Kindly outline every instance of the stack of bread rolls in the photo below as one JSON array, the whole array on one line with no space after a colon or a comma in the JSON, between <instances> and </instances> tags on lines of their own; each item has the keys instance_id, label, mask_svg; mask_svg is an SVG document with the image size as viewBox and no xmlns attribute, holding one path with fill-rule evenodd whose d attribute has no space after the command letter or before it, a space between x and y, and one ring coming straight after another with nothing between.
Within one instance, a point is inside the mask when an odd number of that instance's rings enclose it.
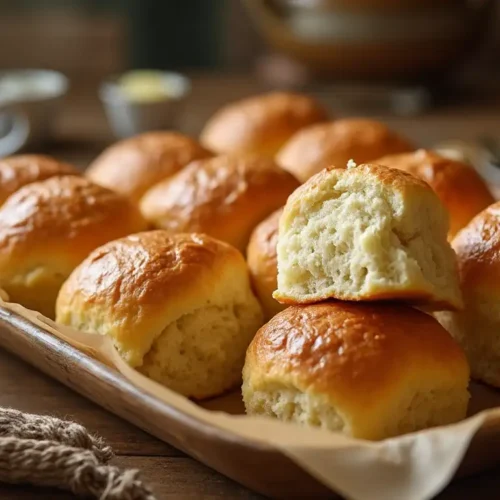
<instances>
[{"instance_id":1,"label":"stack of bread rolls","mask_svg":"<svg viewBox=\"0 0 500 500\"><path fill-rule=\"evenodd\" d=\"M465 417L469 397L468 392L469 369L464 353L440 324L431 316L412 307L416 306L430 310L457 309L462 306L455 256L447 240L448 214L438 197L427 183L403 171L373 164L351 165L346 168L328 168L313 176L290 196L280 217L277 250L278 276L274 297L290 307L279 313L257 333L249 348L243 374L243 396L248 414L273 416L281 419L343 432L358 438L381 439L435 425L452 423Z\"/></svg>"},{"instance_id":2,"label":"stack of bread rolls","mask_svg":"<svg viewBox=\"0 0 500 500\"><path fill-rule=\"evenodd\" d=\"M469 359L475 377L500 386L500 343L494 335L500 321L494 305L497 245L500 249L500 213L482 179L467 165L421 150L382 123L360 118L332 120L318 102L306 95L277 91L230 104L210 118L198 140L175 132L150 132L119 142L103 152L81 177L75 168L48 157L33 155L8 158L0 162L0 285L14 301L80 330L110 337L123 359L146 376L192 399L214 397L241 385L246 412L341 432L363 439L379 439L463 419L468 405ZM465 352L433 315L451 330ZM482 324L482 335L474 335L474 324Z\"/></svg>"}]
</instances>

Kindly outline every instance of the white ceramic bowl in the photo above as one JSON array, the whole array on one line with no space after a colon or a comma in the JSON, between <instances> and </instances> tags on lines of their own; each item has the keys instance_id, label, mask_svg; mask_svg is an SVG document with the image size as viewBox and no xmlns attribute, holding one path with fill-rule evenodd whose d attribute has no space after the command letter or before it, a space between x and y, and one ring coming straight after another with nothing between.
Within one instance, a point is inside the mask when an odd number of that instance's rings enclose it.
<instances>
[{"instance_id":1,"label":"white ceramic bowl","mask_svg":"<svg viewBox=\"0 0 500 500\"><path fill-rule=\"evenodd\" d=\"M119 77L110 80L101 84L100 95L110 126L117 138L124 138L148 131L170 129L175 129L185 101L191 90L191 84L188 78L178 73L170 72L160 72L169 88L169 93L162 98L157 98L150 100L133 98L125 92L119 82Z\"/></svg>"},{"instance_id":2,"label":"white ceramic bowl","mask_svg":"<svg viewBox=\"0 0 500 500\"><path fill-rule=\"evenodd\" d=\"M56 119L69 86L69 81L63 74L54 71L37 69L25 69L21 70L0 71L0 156L8 156L25 147L41 147L51 139Z\"/></svg>"}]
</instances>

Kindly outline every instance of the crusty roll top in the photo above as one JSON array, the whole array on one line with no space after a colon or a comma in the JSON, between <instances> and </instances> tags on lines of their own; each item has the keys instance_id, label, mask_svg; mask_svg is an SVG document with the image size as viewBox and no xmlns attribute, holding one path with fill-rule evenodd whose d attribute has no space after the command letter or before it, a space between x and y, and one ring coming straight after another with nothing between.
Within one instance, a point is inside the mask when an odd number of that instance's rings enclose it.
<instances>
[{"instance_id":1,"label":"crusty roll top","mask_svg":"<svg viewBox=\"0 0 500 500\"><path fill-rule=\"evenodd\" d=\"M240 293L250 293L247 267L241 253L229 245L201 234L185 234L169 235L166 231L159 230L137 234L111 242L94 251L72 274L61 289L57 303L57 320L64 324L84 325L85 330L111 335L123 356L134 366L140 365L145 354L167 326L180 316L207 306L211 301L216 306L222 292L235 293L231 282L238 283Z\"/></svg>"},{"instance_id":2,"label":"crusty roll top","mask_svg":"<svg viewBox=\"0 0 500 500\"><path fill-rule=\"evenodd\" d=\"M371 162L384 155L408 152L415 149L409 141L395 133L382 123L371 120L356 118L351 118L310 126L298 132L287 142L279 152L276 158L279 164L290 172L302 182L304 182L313 175L325 168L333 166L342 168L346 166L349 160L353 160L358 163Z\"/></svg>"},{"instance_id":3,"label":"crusty roll top","mask_svg":"<svg viewBox=\"0 0 500 500\"><path fill-rule=\"evenodd\" d=\"M500 202L496 202L474 217L470 223L457 234L452 243L454 249L457 255L460 276L463 290L465 294L478 284L493 286L496 291L500 277Z\"/></svg>"},{"instance_id":4,"label":"crusty roll top","mask_svg":"<svg viewBox=\"0 0 500 500\"><path fill-rule=\"evenodd\" d=\"M299 185L298 181L290 174L276 165L272 159L252 154L232 154L194 162L176 175L158 184L146 193L141 202L141 210L145 217L156 226L174 232L203 232L230 243L244 252L251 233L255 226L271 213L285 203L288 197Z\"/></svg>"},{"instance_id":5,"label":"crusty roll top","mask_svg":"<svg viewBox=\"0 0 500 500\"><path fill-rule=\"evenodd\" d=\"M37 155L27 154L8 157L0 160L0 205L13 193L22 187L30 183L43 180L54 176L71 175L78 175L79 173L75 167L45 155Z\"/></svg>"},{"instance_id":6,"label":"crusty roll top","mask_svg":"<svg viewBox=\"0 0 500 500\"><path fill-rule=\"evenodd\" d=\"M451 238L478 213L494 202L494 198L485 183L474 168L461 162L448 159L426 150L419 150L415 152L397 155L386 156L376 161L380 164L405 171L420 178L429 184L437 194L450 214L450 226L449 237Z\"/></svg>"},{"instance_id":7,"label":"crusty roll top","mask_svg":"<svg viewBox=\"0 0 500 500\"><path fill-rule=\"evenodd\" d=\"M98 184L107 187L138 201L147 189L156 183L174 174L190 162L196 159L208 157L212 154L202 147L198 142L191 138L175 132L148 132L119 142L109 147L92 163L87 171L88 178Z\"/></svg>"},{"instance_id":8,"label":"crusty roll top","mask_svg":"<svg viewBox=\"0 0 500 500\"><path fill-rule=\"evenodd\" d=\"M40 258L50 255L79 262L93 249L104 242L128 233L144 229L145 223L138 210L129 200L83 178L75 176L53 177L52 178L25 186L9 197L0 210L0 265L7 259L20 262L28 255L33 256L38 254Z\"/></svg>"},{"instance_id":9,"label":"crusty roll top","mask_svg":"<svg viewBox=\"0 0 500 500\"><path fill-rule=\"evenodd\" d=\"M310 394L322 395L342 413L348 412L355 421L364 419L364 411L380 405L389 404L396 394L409 390L413 386L432 386L437 379L444 386L467 385L469 373L465 355L440 324L432 317L404 305L381 304L376 305L335 302L304 306L292 306L281 312L259 330L248 350L244 378L251 381L254 390L258 390L261 378L263 384L272 384L272 380L281 385L293 387Z\"/></svg>"},{"instance_id":10,"label":"crusty roll top","mask_svg":"<svg viewBox=\"0 0 500 500\"><path fill-rule=\"evenodd\" d=\"M208 122L202 132L201 139L204 146L217 153L246 152L253 152L273 156L288 138L301 128L327 119L327 113L315 100L308 96L287 92L274 92L267 94L248 98L228 105L219 110Z\"/></svg>"}]
</instances>

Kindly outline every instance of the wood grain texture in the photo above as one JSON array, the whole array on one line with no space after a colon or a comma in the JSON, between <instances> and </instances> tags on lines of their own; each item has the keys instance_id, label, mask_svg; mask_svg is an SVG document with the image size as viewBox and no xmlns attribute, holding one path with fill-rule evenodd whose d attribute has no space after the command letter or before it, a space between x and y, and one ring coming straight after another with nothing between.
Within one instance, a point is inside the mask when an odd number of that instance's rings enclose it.
<instances>
[{"instance_id":1,"label":"wood grain texture","mask_svg":"<svg viewBox=\"0 0 500 500\"><path fill-rule=\"evenodd\" d=\"M199 498L200 493L205 497L219 498L223 497L240 498L260 498L258 496L187 456L181 452L118 418L51 379L4 350L0 350L0 406L17 408L24 411L72 419L86 426L89 431L103 437L116 453L117 457L113 460L114 464L124 468L135 468L140 470L142 479L152 486L159 498ZM74 498L69 494L52 489L42 490L28 486L0 485L0 499L18 498L23 499L55 500Z\"/></svg>"},{"instance_id":2,"label":"wood grain texture","mask_svg":"<svg viewBox=\"0 0 500 500\"><path fill-rule=\"evenodd\" d=\"M119 456L113 462L122 467L136 468L140 470L142 479L150 485L159 499L239 498L244 499L264 498L247 490L156 439L93 404L5 351L0 350L0 406L8 406L36 413L73 418L83 424L92 432L104 437ZM500 486L500 468L477 476L457 481L448 487L436 500L497 500ZM25 485L17 486L0 484L0 498L7 500L73 500L73 495L53 489L42 490Z\"/></svg>"},{"instance_id":3,"label":"wood grain texture","mask_svg":"<svg viewBox=\"0 0 500 500\"><path fill-rule=\"evenodd\" d=\"M275 497L289 497L313 495L317 497L331 496L331 492L279 451L268 445L237 438L232 434L178 411L137 388L115 371L79 351L23 318L5 309L0 307L0 346L6 349L82 395L137 426L238 482L260 493Z\"/></svg>"}]
</instances>

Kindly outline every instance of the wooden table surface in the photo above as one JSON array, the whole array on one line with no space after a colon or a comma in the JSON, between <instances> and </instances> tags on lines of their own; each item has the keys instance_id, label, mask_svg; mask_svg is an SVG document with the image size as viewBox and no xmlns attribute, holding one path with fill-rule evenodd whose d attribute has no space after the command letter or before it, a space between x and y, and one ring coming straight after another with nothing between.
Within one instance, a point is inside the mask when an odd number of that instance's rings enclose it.
<instances>
[{"instance_id":1,"label":"wooden table surface","mask_svg":"<svg viewBox=\"0 0 500 500\"><path fill-rule=\"evenodd\" d=\"M159 499L168 498L184 499L193 498L261 498L168 445L159 441L98 407L9 354L0 350L0 406L10 407L29 412L52 415L75 420L102 437L110 444L116 453L115 464L122 467L140 469L143 480L151 486ZM387 121L422 144L448 138L474 138L484 134L496 134L500 129L500 101L495 94L483 100L434 110L417 119L381 116ZM74 89L58 122L57 139L45 152L53 154L84 167L112 138L92 85ZM193 94L187 106L181 126L182 130L196 135L204 121L215 109L227 100L247 95L259 90L259 85L247 77L195 77ZM438 496L439 500L491 500L500 498L500 468L483 475L457 481ZM24 486L0 485L0 499L68 499L73 497L67 493Z\"/></svg>"}]
</instances>

